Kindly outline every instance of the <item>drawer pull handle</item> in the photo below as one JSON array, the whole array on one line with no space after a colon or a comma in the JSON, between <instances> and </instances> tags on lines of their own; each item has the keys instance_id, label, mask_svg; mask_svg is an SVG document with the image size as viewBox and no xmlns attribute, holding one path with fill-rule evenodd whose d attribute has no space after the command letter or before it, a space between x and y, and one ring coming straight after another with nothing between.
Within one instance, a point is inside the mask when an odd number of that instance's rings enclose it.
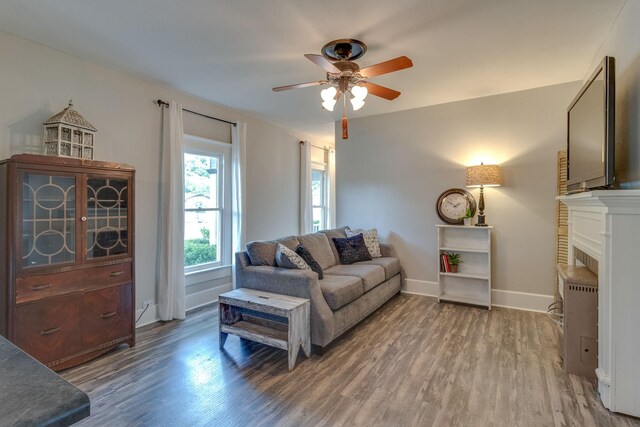
<instances>
[{"instance_id":1,"label":"drawer pull handle","mask_svg":"<svg viewBox=\"0 0 640 427\"><path fill-rule=\"evenodd\" d=\"M36 291L41 290L48 289L46 288L51 288L52 285L50 284L42 284L40 285L32 286L31 289L32 290Z\"/></svg>"},{"instance_id":2,"label":"drawer pull handle","mask_svg":"<svg viewBox=\"0 0 640 427\"><path fill-rule=\"evenodd\" d=\"M116 315L117 312L115 311L112 312L103 314L100 315L101 318L105 319L110 318Z\"/></svg>"},{"instance_id":3,"label":"drawer pull handle","mask_svg":"<svg viewBox=\"0 0 640 427\"><path fill-rule=\"evenodd\" d=\"M40 331L40 335L44 336L47 335L53 334L59 331L60 329L59 327L55 327L47 330Z\"/></svg>"},{"instance_id":4,"label":"drawer pull handle","mask_svg":"<svg viewBox=\"0 0 640 427\"><path fill-rule=\"evenodd\" d=\"M116 272L111 272L110 275L111 277L115 277L120 276L124 274L124 271L114 271Z\"/></svg>"}]
</instances>

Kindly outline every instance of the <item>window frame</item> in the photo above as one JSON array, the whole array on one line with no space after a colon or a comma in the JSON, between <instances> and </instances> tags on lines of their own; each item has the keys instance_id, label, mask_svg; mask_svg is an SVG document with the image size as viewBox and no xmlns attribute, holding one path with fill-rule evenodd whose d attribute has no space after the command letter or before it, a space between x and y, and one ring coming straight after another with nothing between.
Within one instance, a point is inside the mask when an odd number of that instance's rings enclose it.
<instances>
[{"instance_id":1,"label":"window frame","mask_svg":"<svg viewBox=\"0 0 640 427\"><path fill-rule=\"evenodd\" d=\"M186 199L183 200L183 213L192 212L215 211L220 212L220 246L217 250L218 261L190 266L184 266L185 275L204 272L226 267L231 265L231 170L231 144L191 135L185 134L183 153L218 158L217 196L218 200L217 207L200 209L194 208L186 208ZM186 194L183 187L183 198ZM184 159L183 161L183 175L184 173Z\"/></svg>"}]
</instances>

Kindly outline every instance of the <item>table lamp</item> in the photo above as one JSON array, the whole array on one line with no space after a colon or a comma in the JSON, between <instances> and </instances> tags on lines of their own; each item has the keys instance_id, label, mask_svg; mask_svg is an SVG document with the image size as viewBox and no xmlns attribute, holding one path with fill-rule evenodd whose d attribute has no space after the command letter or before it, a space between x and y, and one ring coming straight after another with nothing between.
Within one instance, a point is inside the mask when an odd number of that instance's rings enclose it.
<instances>
[{"instance_id":1,"label":"table lamp","mask_svg":"<svg viewBox=\"0 0 640 427\"><path fill-rule=\"evenodd\" d=\"M466 171L466 187L480 187L480 195L478 207L479 211L476 226L486 226L484 211L485 207L483 189L484 187L499 186L502 184L502 178L500 168L498 165L484 165L482 162L481 165L473 166L468 167Z\"/></svg>"}]
</instances>

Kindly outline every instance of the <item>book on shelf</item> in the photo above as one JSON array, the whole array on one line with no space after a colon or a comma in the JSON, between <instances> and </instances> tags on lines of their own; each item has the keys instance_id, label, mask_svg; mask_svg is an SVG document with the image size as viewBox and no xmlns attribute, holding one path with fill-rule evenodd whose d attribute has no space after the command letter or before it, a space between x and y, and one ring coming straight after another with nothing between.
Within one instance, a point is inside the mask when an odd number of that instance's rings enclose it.
<instances>
[{"instance_id":1,"label":"book on shelf","mask_svg":"<svg viewBox=\"0 0 640 427\"><path fill-rule=\"evenodd\" d=\"M443 267L442 271L445 272L451 272L451 267L449 263L448 257L446 253L443 253L441 256Z\"/></svg>"}]
</instances>

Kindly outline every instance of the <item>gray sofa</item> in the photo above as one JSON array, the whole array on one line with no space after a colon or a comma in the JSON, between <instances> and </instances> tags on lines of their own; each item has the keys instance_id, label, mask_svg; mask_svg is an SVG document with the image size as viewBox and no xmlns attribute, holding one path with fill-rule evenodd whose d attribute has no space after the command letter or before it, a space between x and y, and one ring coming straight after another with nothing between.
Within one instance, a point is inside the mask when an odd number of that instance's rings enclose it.
<instances>
[{"instance_id":1,"label":"gray sofa","mask_svg":"<svg viewBox=\"0 0 640 427\"><path fill-rule=\"evenodd\" d=\"M272 241L260 241L248 243L246 251L236 253L236 279L237 287L254 289L310 299L311 305L311 336L314 352L321 354L329 344L382 305L402 289L402 269L393 247L388 244L380 244L382 257L349 265L341 265L332 237L346 237L345 227L301 236L290 236ZM318 274L312 271L280 268L275 263L276 246L279 242L293 250L300 244L306 247L323 269L324 276L323 280L318 280Z\"/></svg>"}]
</instances>

